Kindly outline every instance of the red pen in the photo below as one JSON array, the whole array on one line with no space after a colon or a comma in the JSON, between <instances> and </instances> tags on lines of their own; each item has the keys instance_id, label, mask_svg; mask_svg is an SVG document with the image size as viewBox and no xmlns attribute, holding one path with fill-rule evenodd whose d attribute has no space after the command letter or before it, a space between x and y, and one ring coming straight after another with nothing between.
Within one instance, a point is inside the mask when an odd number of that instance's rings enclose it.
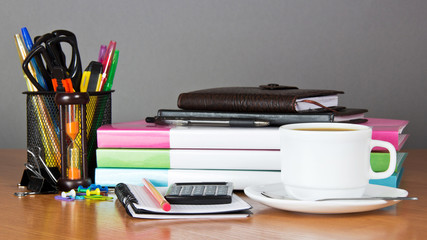
<instances>
[{"instance_id":1,"label":"red pen","mask_svg":"<svg viewBox=\"0 0 427 240\"><path fill-rule=\"evenodd\" d=\"M102 64L103 68L101 82L99 83L97 87L97 91L101 91L102 90L105 83L107 81L108 75L112 61L116 46L116 42L114 41L110 41L109 45L105 54Z\"/></svg>"},{"instance_id":2,"label":"red pen","mask_svg":"<svg viewBox=\"0 0 427 240\"><path fill-rule=\"evenodd\" d=\"M144 185L153 197L164 211L170 211L171 207L171 205L167 201L157 190L151 183L148 179L143 178L142 180Z\"/></svg>"}]
</instances>

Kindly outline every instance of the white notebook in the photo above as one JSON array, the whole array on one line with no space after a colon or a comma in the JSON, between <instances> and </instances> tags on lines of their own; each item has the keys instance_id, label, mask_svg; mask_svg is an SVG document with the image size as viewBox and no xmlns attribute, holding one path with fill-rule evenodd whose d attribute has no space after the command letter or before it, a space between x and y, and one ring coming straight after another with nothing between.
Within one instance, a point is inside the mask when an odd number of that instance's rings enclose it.
<instances>
[{"instance_id":1,"label":"white notebook","mask_svg":"<svg viewBox=\"0 0 427 240\"><path fill-rule=\"evenodd\" d=\"M231 203L227 204L194 205L171 204L171 211L164 211L152 197L145 187L135 185L119 183L115 188L116 195L125 208L129 215L136 218L155 219L171 219L194 218L232 218L247 217L251 215L251 206L235 194L233 194ZM159 192L163 194L166 192L167 188L157 188Z\"/></svg>"}]
</instances>

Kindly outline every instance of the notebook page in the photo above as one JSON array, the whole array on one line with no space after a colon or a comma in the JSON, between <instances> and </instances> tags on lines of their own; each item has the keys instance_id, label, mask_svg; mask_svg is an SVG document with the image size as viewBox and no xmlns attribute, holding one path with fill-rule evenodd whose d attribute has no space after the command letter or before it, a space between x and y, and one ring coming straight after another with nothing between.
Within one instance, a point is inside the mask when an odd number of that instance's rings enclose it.
<instances>
[{"instance_id":1,"label":"notebook page","mask_svg":"<svg viewBox=\"0 0 427 240\"><path fill-rule=\"evenodd\" d=\"M193 205L171 204L171 210L167 212L161 209L159 205L145 188L140 186L128 184L129 189L138 201L139 202L133 205L138 209L149 211L156 213L173 214L192 214L215 213L222 213L238 211L250 209L251 206L234 193L232 196L232 202L228 204L222 204L200 205Z\"/></svg>"},{"instance_id":2,"label":"notebook page","mask_svg":"<svg viewBox=\"0 0 427 240\"><path fill-rule=\"evenodd\" d=\"M136 218L149 219L187 219L191 218L191 219L195 218L200 219L208 219L219 218L223 219L230 218L238 218L249 217L252 213L248 210L239 212L227 213L204 214L169 214L147 213L135 213L131 206L127 206L128 210L131 216Z\"/></svg>"}]
</instances>

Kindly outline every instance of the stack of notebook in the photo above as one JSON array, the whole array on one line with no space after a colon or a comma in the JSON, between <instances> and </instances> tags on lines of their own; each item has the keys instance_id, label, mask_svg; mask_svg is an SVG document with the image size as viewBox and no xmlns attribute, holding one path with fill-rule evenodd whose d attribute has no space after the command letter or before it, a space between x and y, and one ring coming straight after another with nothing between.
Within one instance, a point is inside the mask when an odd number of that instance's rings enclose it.
<instances>
[{"instance_id":1,"label":"stack of notebook","mask_svg":"<svg viewBox=\"0 0 427 240\"><path fill-rule=\"evenodd\" d=\"M141 121L135 121L101 126L98 130L97 168L95 175L95 182L100 185L113 186L120 182L124 182L132 184L141 184L142 177L148 178L156 187L165 187L175 182L190 181L232 181L236 189L242 189L247 186L280 182L280 157L279 153L280 145L278 127L256 128L211 127L193 126L174 126L158 125ZM396 149L400 149L408 136L393 130L384 131L385 126L374 125L373 138L388 141L395 145ZM407 154L399 151L397 165L395 174L387 179L371 180L371 183L397 187L403 172L403 163ZM388 153L375 148L371 155L371 165L375 171L383 171L388 165L389 160ZM365 125L377 124L379 122L394 122L407 123L407 121L384 119L368 119Z\"/></svg>"},{"instance_id":2,"label":"stack of notebook","mask_svg":"<svg viewBox=\"0 0 427 240\"><path fill-rule=\"evenodd\" d=\"M384 179L380 179L370 180L370 184L375 184L393 187L398 187L400 183L404 170L403 164L408 154L400 151L410 135L406 134L403 134L403 131L409 122L406 120L384 119L374 118L369 118L367 122L361 124L372 127L373 131L373 135L372 138L374 139L386 141L392 143L395 148L397 152L397 158L396 169L393 175L388 178ZM374 148L371 154L371 166L374 171L384 171L387 169L389 162L389 153L384 149L378 148Z\"/></svg>"},{"instance_id":3,"label":"stack of notebook","mask_svg":"<svg viewBox=\"0 0 427 240\"><path fill-rule=\"evenodd\" d=\"M279 136L277 128L249 128L194 126L181 126L159 125L142 121L135 122L119 123L103 126L98 129L97 167L95 175L95 180L98 184L112 186L120 182L124 182L132 184L140 184L142 177L148 178L156 187L165 187L175 182L192 181L233 181L235 189L243 189L247 186L256 185L262 183L274 183L280 181Z\"/></svg>"},{"instance_id":4,"label":"stack of notebook","mask_svg":"<svg viewBox=\"0 0 427 240\"><path fill-rule=\"evenodd\" d=\"M280 172L281 166L279 150L280 144L278 126L289 123L308 122L329 122L361 120L367 110L338 108L337 94L342 92L330 90L302 90L289 87L264 85L259 88L224 88L204 90L181 94L178 99L179 110L159 110L155 119L180 120L228 120L233 119L242 120L260 120L269 122L270 127L236 127L163 125L156 122L141 121L118 123L103 126L98 129L97 167L95 173L95 183L112 187L121 182L138 185L142 184L141 178L147 178L157 187L165 187L175 182L202 181L229 181L234 183L234 188L238 190L252 185L276 183L281 181ZM372 153L372 161L376 162L386 158L387 153ZM404 161L406 154L399 154L400 164ZM367 125L377 121L368 119Z\"/></svg>"}]
</instances>

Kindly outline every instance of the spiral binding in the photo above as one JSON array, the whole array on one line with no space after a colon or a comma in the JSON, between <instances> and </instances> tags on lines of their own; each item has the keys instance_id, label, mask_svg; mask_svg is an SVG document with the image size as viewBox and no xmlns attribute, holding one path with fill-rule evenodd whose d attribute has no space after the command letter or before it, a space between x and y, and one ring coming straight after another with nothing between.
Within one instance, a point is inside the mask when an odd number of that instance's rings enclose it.
<instances>
[{"instance_id":1,"label":"spiral binding","mask_svg":"<svg viewBox=\"0 0 427 240\"><path fill-rule=\"evenodd\" d=\"M127 185L123 183L120 183L116 185L115 190L116 195L126 210L127 213L132 216L128 209L129 204L132 208L134 208L133 204L136 203L138 203L138 201L130 190Z\"/></svg>"}]
</instances>

